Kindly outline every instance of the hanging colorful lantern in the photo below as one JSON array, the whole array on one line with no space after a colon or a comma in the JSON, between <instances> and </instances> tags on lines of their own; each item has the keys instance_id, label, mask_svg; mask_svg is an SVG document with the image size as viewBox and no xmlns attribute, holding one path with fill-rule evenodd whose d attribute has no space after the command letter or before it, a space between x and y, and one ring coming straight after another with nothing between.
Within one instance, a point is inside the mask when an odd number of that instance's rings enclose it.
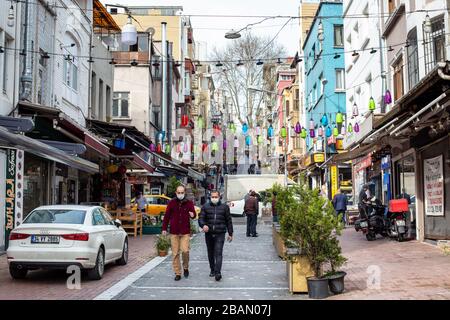
<instances>
[{"instance_id":1,"label":"hanging colorful lantern","mask_svg":"<svg viewBox=\"0 0 450 320\"><path fill-rule=\"evenodd\" d=\"M341 135L344 135L342 136L346 135L346 129L344 125L341 127Z\"/></svg>"},{"instance_id":2,"label":"hanging colorful lantern","mask_svg":"<svg viewBox=\"0 0 450 320\"><path fill-rule=\"evenodd\" d=\"M171 150L170 144L166 144L165 147L165 153L168 154L172 151Z\"/></svg>"},{"instance_id":3,"label":"hanging colorful lantern","mask_svg":"<svg viewBox=\"0 0 450 320\"><path fill-rule=\"evenodd\" d=\"M109 165L106 169L107 171L107 172L111 174L117 172L118 170L118 166L114 164Z\"/></svg>"},{"instance_id":4,"label":"hanging colorful lantern","mask_svg":"<svg viewBox=\"0 0 450 320\"><path fill-rule=\"evenodd\" d=\"M287 136L287 130L285 126L283 126L280 131L280 135L284 140Z\"/></svg>"},{"instance_id":5,"label":"hanging colorful lantern","mask_svg":"<svg viewBox=\"0 0 450 320\"><path fill-rule=\"evenodd\" d=\"M248 130L248 126L245 122L242 127L242 132L245 134L247 134Z\"/></svg>"},{"instance_id":6,"label":"hanging colorful lantern","mask_svg":"<svg viewBox=\"0 0 450 320\"><path fill-rule=\"evenodd\" d=\"M235 131L236 133L236 127L234 123L231 123L230 125L230 129L234 135Z\"/></svg>"},{"instance_id":7,"label":"hanging colorful lantern","mask_svg":"<svg viewBox=\"0 0 450 320\"><path fill-rule=\"evenodd\" d=\"M392 96L390 91L388 90L386 90L386 92L384 96L384 101L385 105L390 105L388 104L392 103Z\"/></svg>"},{"instance_id":8,"label":"hanging colorful lantern","mask_svg":"<svg viewBox=\"0 0 450 320\"><path fill-rule=\"evenodd\" d=\"M219 150L219 147L217 142L215 140L214 142L212 142L211 149L213 152L214 150L214 152Z\"/></svg>"},{"instance_id":9,"label":"hanging colorful lantern","mask_svg":"<svg viewBox=\"0 0 450 320\"><path fill-rule=\"evenodd\" d=\"M224 138L223 143L223 149L226 150L227 148L227 142Z\"/></svg>"},{"instance_id":10,"label":"hanging colorful lantern","mask_svg":"<svg viewBox=\"0 0 450 320\"><path fill-rule=\"evenodd\" d=\"M274 130L272 125L270 125L268 129L267 134L268 138L272 138L273 136L273 132Z\"/></svg>"},{"instance_id":11,"label":"hanging colorful lantern","mask_svg":"<svg viewBox=\"0 0 450 320\"><path fill-rule=\"evenodd\" d=\"M332 131L330 127L328 126L326 130L326 137L328 138L332 136Z\"/></svg>"},{"instance_id":12,"label":"hanging colorful lantern","mask_svg":"<svg viewBox=\"0 0 450 320\"><path fill-rule=\"evenodd\" d=\"M318 131L318 136L322 137L323 135L323 127L321 126L319 126Z\"/></svg>"},{"instance_id":13,"label":"hanging colorful lantern","mask_svg":"<svg viewBox=\"0 0 450 320\"><path fill-rule=\"evenodd\" d=\"M239 141L237 137L235 137L234 140L234 148L239 148Z\"/></svg>"},{"instance_id":14,"label":"hanging colorful lantern","mask_svg":"<svg viewBox=\"0 0 450 320\"><path fill-rule=\"evenodd\" d=\"M309 129L312 130L316 129L315 128L314 120L311 118L310 121Z\"/></svg>"},{"instance_id":15,"label":"hanging colorful lantern","mask_svg":"<svg viewBox=\"0 0 450 320\"><path fill-rule=\"evenodd\" d=\"M248 137L247 135L245 141L247 146L250 146L251 144L251 138L248 134Z\"/></svg>"},{"instance_id":16,"label":"hanging colorful lantern","mask_svg":"<svg viewBox=\"0 0 450 320\"><path fill-rule=\"evenodd\" d=\"M181 120L181 126L186 127L188 125L189 121L189 119L187 115L182 115Z\"/></svg>"},{"instance_id":17,"label":"hanging colorful lantern","mask_svg":"<svg viewBox=\"0 0 450 320\"><path fill-rule=\"evenodd\" d=\"M162 147L160 143L158 143L157 148L157 152L160 153L162 152Z\"/></svg>"},{"instance_id":18,"label":"hanging colorful lantern","mask_svg":"<svg viewBox=\"0 0 450 320\"><path fill-rule=\"evenodd\" d=\"M262 144L264 141L263 136L261 135L259 135L257 140L258 142L258 144Z\"/></svg>"},{"instance_id":19,"label":"hanging colorful lantern","mask_svg":"<svg viewBox=\"0 0 450 320\"><path fill-rule=\"evenodd\" d=\"M300 122L297 122L297 123L294 128L294 130L296 134L300 134L302 130L302 128Z\"/></svg>"},{"instance_id":20,"label":"hanging colorful lantern","mask_svg":"<svg viewBox=\"0 0 450 320\"><path fill-rule=\"evenodd\" d=\"M125 174L127 170L126 166L122 165L121 164L118 168L117 172L118 172L122 175L124 175Z\"/></svg>"},{"instance_id":21,"label":"hanging colorful lantern","mask_svg":"<svg viewBox=\"0 0 450 320\"><path fill-rule=\"evenodd\" d=\"M310 129L310 136L311 138L315 138L315 130L314 129Z\"/></svg>"},{"instance_id":22,"label":"hanging colorful lantern","mask_svg":"<svg viewBox=\"0 0 450 320\"><path fill-rule=\"evenodd\" d=\"M155 152L156 151L156 147L154 143L151 143L150 146L150 151Z\"/></svg>"},{"instance_id":23,"label":"hanging colorful lantern","mask_svg":"<svg viewBox=\"0 0 450 320\"><path fill-rule=\"evenodd\" d=\"M321 123L323 127L324 125L324 127L328 125L328 119L326 114L323 114L322 118L321 119Z\"/></svg>"},{"instance_id":24,"label":"hanging colorful lantern","mask_svg":"<svg viewBox=\"0 0 450 320\"><path fill-rule=\"evenodd\" d=\"M300 136L301 138L306 139L307 137L307 130L304 128L303 128L301 133Z\"/></svg>"},{"instance_id":25,"label":"hanging colorful lantern","mask_svg":"<svg viewBox=\"0 0 450 320\"><path fill-rule=\"evenodd\" d=\"M185 144L184 142L183 151L185 153L187 153L189 150L187 141Z\"/></svg>"},{"instance_id":26,"label":"hanging colorful lantern","mask_svg":"<svg viewBox=\"0 0 450 320\"><path fill-rule=\"evenodd\" d=\"M178 143L177 146L176 150L178 154L179 153L180 153L182 148L181 143Z\"/></svg>"},{"instance_id":27,"label":"hanging colorful lantern","mask_svg":"<svg viewBox=\"0 0 450 320\"><path fill-rule=\"evenodd\" d=\"M353 131L353 127L351 123L349 123L348 126L347 131L348 133L352 133Z\"/></svg>"},{"instance_id":28,"label":"hanging colorful lantern","mask_svg":"<svg viewBox=\"0 0 450 320\"><path fill-rule=\"evenodd\" d=\"M343 114L339 111L336 115L336 123L339 125L343 123Z\"/></svg>"},{"instance_id":29,"label":"hanging colorful lantern","mask_svg":"<svg viewBox=\"0 0 450 320\"><path fill-rule=\"evenodd\" d=\"M354 126L354 130L357 134L360 130L360 128L358 123L356 122Z\"/></svg>"},{"instance_id":30,"label":"hanging colorful lantern","mask_svg":"<svg viewBox=\"0 0 450 320\"><path fill-rule=\"evenodd\" d=\"M258 125L256 128L256 135L258 135L258 137L261 133L261 129Z\"/></svg>"},{"instance_id":31,"label":"hanging colorful lantern","mask_svg":"<svg viewBox=\"0 0 450 320\"><path fill-rule=\"evenodd\" d=\"M369 101L369 109L370 111L374 111L376 109L376 105L374 100L372 96Z\"/></svg>"},{"instance_id":32,"label":"hanging colorful lantern","mask_svg":"<svg viewBox=\"0 0 450 320\"><path fill-rule=\"evenodd\" d=\"M333 129L333 136L336 137L339 135L339 131L337 127L335 126Z\"/></svg>"},{"instance_id":33,"label":"hanging colorful lantern","mask_svg":"<svg viewBox=\"0 0 450 320\"><path fill-rule=\"evenodd\" d=\"M197 120L197 126L200 130L201 129L204 127L204 121L202 116L199 116Z\"/></svg>"},{"instance_id":34,"label":"hanging colorful lantern","mask_svg":"<svg viewBox=\"0 0 450 320\"><path fill-rule=\"evenodd\" d=\"M357 106L356 103L356 101L353 105L352 111L352 115L353 117L357 117L359 115L359 111Z\"/></svg>"},{"instance_id":35,"label":"hanging colorful lantern","mask_svg":"<svg viewBox=\"0 0 450 320\"><path fill-rule=\"evenodd\" d=\"M202 146L202 150L204 153L207 149L208 145L205 143L203 143Z\"/></svg>"}]
</instances>

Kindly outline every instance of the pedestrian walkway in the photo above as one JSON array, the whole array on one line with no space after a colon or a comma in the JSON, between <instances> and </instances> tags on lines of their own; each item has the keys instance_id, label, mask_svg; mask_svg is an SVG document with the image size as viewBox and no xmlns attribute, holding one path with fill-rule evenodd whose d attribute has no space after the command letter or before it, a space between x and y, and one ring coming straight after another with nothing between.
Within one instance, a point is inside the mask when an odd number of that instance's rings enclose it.
<instances>
[{"instance_id":1,"label":"pedestrian walkway","mask_svg":"<svg viewBox=\"0 0 450 320\"><path fill-rule=\"evenodd\" d=\"M206 247L203 233L197 234L191 242L190 263L190 275L187 279L183 277L180 281L174 281L174 274L172 270L171 256L167 257L163 262L130 285L127 289L116 295L113 299L170 299L174 300L249 299L263 299L267 300L293 298L291 297L306 298L306 295L292 296L288 293L286 270L286 263L278 257L273 247L271 225L258 222L259 237L246 237L245 232L246 227L239 218L233 218L235 231L234 240L230 243L226 242L224 248L224 257L222 271L223 279L217 283L214 278L209 277L210 270L206 251Z\"/></svg>"}]
</instances>

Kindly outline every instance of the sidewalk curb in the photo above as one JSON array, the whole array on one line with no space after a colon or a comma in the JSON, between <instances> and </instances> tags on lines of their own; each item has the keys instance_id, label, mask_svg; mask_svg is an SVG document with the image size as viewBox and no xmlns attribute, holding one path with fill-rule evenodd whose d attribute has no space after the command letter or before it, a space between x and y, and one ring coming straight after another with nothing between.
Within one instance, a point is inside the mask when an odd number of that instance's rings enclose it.
<instances>
[{"instance_id":1,"label":"sidewalk curb","mask_svg":"<svg viewBox=\"0 0 450 320\"><path fill-rule=\"evenodd\" d=\"M137 280L147 273L155 268L163 262L170 256L172 252L170 250L169 254L164 257L155 256L155 257L143 266L138 269L103 292L95 297L93 300L111 300L133 284ZM196 237L196 233L189 239L191 240Z\"/></svg>"}]
</instances>

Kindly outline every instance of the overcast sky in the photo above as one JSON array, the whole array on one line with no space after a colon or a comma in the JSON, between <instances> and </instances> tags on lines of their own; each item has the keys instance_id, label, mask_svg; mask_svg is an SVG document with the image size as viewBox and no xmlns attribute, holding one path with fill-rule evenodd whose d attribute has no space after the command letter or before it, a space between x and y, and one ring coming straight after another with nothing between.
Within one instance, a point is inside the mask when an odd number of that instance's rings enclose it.
<instances>
[{"instance_id":1,"label":"overcast sky","mask_svg":"<svg viewBox=\"0 0 450 320\"><path fill-rule=\"evenodd\" d=\"M102 3L112 4L161 6L183 6L185 15L207 14L208 15L230 15L271 16L279 15L286 16L298 16L298 11L299 1L293 0L186 0L101 0ZM233 40L224 39L224 33L230 29L240 29L249 24L261 20L261 18L244 18L192 17L191 20L194 30L194 37L196 41L203 41L208 43L208 52L215 46L222 47L228 42ZM299 33L298 20L295 19L290 21L283 29L277 38L278 42L286 48L288 55L293 56L298 49L298 43ZM288 19L270 19L259 25L252 27L253 32L260 35L275 36Z\"/></svg>"}]
</instances>

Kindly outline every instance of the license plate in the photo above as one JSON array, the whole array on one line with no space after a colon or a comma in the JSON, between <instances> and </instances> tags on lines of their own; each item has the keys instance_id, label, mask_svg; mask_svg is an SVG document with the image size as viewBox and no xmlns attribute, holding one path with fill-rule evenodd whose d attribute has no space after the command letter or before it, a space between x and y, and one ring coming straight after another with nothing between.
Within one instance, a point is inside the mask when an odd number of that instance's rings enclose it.
<instances>
[{"instance_id":1,"label":"license plate","mask_svg":"<svg viewBox=\"0 0 450 320\"><path fill-rule=\"evenodd\" d=\"M366 222L361 222L360 225L363 229L364 228L368 227L368 223Z\"/></svg>"},{"instance_id":2,"label":"license plate","mask_svg":"<svg viewBox=\"0 0 450 320\"><path fill-rule=\"evenodd\" d=\"M58 236L40 235L32 235L31 238L31 243L35 243L37 244L41 243L46 244L59 244L60 242L60 237Z\"/></svg>"},{"instance_id":3,"label":"license plate","mask_svg":"<svg viewBox=\"0 0 450 320\"><path fill-rule=\"evenodd\" d=\"M398 226L405 226L405 221L403 220L396 220L397 227Z\"/></svg>"}]
</instances>

